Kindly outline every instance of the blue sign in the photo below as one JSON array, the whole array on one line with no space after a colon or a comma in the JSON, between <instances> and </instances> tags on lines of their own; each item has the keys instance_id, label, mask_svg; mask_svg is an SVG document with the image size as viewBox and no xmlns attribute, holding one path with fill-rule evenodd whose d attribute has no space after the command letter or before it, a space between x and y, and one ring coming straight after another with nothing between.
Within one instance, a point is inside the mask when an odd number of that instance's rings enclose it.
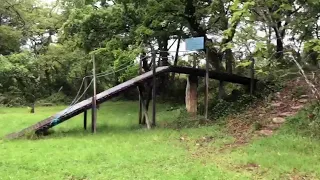
<instances>
[{"instance_id":1,"label":"blue sign","mask_svg":"<svg viewBox=\"0 0 320 180\"><path fill-rule=\"evenodd\" d=\"M190 38L186 39L186 50L189 51L203 50L204 48L204 37L198 37L194 38Z\"/></svg>"}]
</instances>

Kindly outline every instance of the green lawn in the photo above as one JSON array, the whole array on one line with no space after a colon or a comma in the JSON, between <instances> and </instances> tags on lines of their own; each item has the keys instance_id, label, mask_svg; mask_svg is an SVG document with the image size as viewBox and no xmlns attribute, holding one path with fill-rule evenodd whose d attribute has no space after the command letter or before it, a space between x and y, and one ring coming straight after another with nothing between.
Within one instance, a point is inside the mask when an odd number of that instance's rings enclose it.
<instances>
[{"instance_id":1,"label":"green lawn","mask_svg":"<svg viewBox=\"0 0 320 180\"><path fill-rule=\"evenodd\" d=\"M146 130L138 126L137 112L138 102L110 102L103 105L98 112L98 133L94 135L83 130L82 115L81 115L54 128L55 134L36 140L23 139L10 141L0 140L0 179L74 179L198 179L286 179L295 178L317 179L320 175L320 141L315 140L290 133L284 129L272 137L268 138L260 138L247 145L238 148L219 150L226 144L233 142L233 138L223 133L222 128L217 126L184 129L180 130L169 129L161 126L167 122L173 121L179 114L178 110L168 111L166 105L159 105L157 116L159 127L153 130ZM36 109L36 114L29 114L27 108L0 108L0 136L19 130L55 113L65 107L43 107ZM202 137L212 137L211 141L204 141Z\"/></svg>"}]
</instances>

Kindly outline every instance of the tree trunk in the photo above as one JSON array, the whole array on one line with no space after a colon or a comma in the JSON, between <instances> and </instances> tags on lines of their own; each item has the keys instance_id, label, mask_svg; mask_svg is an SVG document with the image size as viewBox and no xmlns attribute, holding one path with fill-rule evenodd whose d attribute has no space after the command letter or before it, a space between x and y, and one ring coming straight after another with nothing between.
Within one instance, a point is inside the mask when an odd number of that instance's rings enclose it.
<instances>
[{"instance_id":1,"label":"tree trunk","mask_svg":"<svg viewBox=\"0 0 320 180\"><path fill-rule=\"evenodd\" d=\"M150 71L151 69L148 63L148 58L146 58L146 54L144 52L141 56L142 66L143 71L146 72Z\"/></svg>"},{"instance_id":2,"label":"tree trunk","mask_svg":"<svg viewBox=\"0 0 320 180\"><path fill-rule=\"evenodd\" d=\"M168 43L169 37L167 36L162 36L158 41L160 52L160 57L161 61L160 66L168 66L170 65L168 59L169 54L168 51ZM164 96L169 95L168 87L169 79L170 75L167 73L163 74L158 76L159 78L160 83L157 84L161 84L162 88L158 88L158 93L162 93Z\"/></svg>"},{"instance_id":3,"label":"tree trunk","mask_svg":"<svg viewBox=\"0 0 320 180\"><path fill-rule=\"evenodd\" d=\"M283 56L284 52L282 51L284 50L283 39L285 35L285 29L283 29L280 33L281 26L282 28L281 22L278 22L277 25L277 27L274 26L273 28L275 32L277 40L276 41L277 45L276 43L276 52L275 57L277 60L281 60Z\"/></svg>"},{"instance_id":4,"label":"tree trunk","mask_svg":"<svg viewBox=\"0 0 320 180\"><path fill-rule=\"evenodd\" d=\"M33 113L31 114L35 113L35 103L36 102L32 103L30 113Z\"/></svg>"},{"instance_id":5,"label":"tree trunk","mask_svg":"<svg viewBox=\"0 0 320 180\"><path fill-rule=\"evenodd\" d=\"M181 37L180 35L177 43L177 48L175 54L173 66L177 66L179 56L179 52L181 41ZM169 81L173 82L175 78L175 72L173 72L171 76L171 80Z\"/></svg>"},{"instance_id":6,"label":"tree trunk","mask_svg":"<svg viewBox=\"0 0 320 180\"><path fill-rule=\"evenodd\" d=\"M282 40L277 38L277 43L276 52L276 56L275 54L276 59L280 60L281 58L282 60L283 55L283 51L284 49Z\"/></svg>"},{"instance_id":7,"label":"tree trunk","mask_svg":"<svg viewBox=\"0 0 320 180\"><path fill-rule=\"evenodd\" d=\"M197 76L194 76L190 75L187 80L186 93L185 99L187 112L191 115L195 117L197 114L197 88L198 80Z\"/></svg>"},{"instance_id":8,"label":"tree trunk","mask_svg":"<svg viewBox=\"0 0 320 180\"><path fill-rule=\"evenodd\" d=\"M234 63L233 53L231 49L227 49L225 52L226 64L226 69L227 73L232 74L233 72L233 61Z\"/></svg>"},{"instance_id":9,"label":"tree trunk","mask_svg":"<svg viewBox=\"0 0 320 180\"><path fill-rule=\"evenodd\" d=\"M214 49L210 48L206 48L206 51L209 51L209 56L208 56L210 64L214 67L216 71L220 72L221 71L225 71L223 66L222 65L221 61L222 57L220 53L217 53ZM224 98L226 93L225 90L223 81L220 81L219 84L219 99L220 99Z\"/></svg>"},{"instance_id":10,"label":"tree trunk","mask_svg":"<svg viewBox=\"0 0 320 180\"><path fill-rule=\"evenodd\" d=\"M147 85L141 87L142 93L145 92L146 92L146 95L143 96L146 97L145 101L146 111L148 112L150 102L152 98L152 84L148 82L148 83L145 84ZM145 125L146 123L146 119L144 118L147 118L143 115L142 121L141 124ZM146 91L144 90L147 89ZM145 87L146 86L146 89Z\"/></svg>"}]
</instances>

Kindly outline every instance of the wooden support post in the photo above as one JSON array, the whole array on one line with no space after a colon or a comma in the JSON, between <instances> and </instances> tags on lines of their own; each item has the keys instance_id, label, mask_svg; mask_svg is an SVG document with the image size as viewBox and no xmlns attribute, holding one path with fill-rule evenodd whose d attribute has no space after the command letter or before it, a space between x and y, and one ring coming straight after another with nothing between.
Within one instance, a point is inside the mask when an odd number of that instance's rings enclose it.
<instances>
[{"instance_id":1,"label":"wooden support post","mask_svg":"<svg viewBox=\"0 0 320 180\"><path fill-rule=\"evenodd\" d=\"M208 119L208 111L209 95L209 61L208 63L209 59L209 48L207 48L206 51L206 69L205 84L205 119Z\"/></svg>"},{"instance_id":2,"label":"wooden support post","mask_svg":"<svg viewBox=\"0 0 320 180\"><path fill-rule=\"evenodd\" d=\"M95 57L96 56L92 55L93 67L93 89L92 106L92 133L96 133L96 124L97 114L97 110L96 93L96 76L95 61Z\"/></svg>"},{"instance_id":3,"label":"wooden support post","mask_svg":"<svg viewBox=\"0 0 320 180\"><path fill-rule=\"evenodd\" d=\"M250 85L250 94L252 95L254 94L255 84L255 78L254 80L255 76L255 60L252 56L251 58L252 61L251 66L251 71L250 76L251 80Z\"/></svg>"},{"instance_id":4,"label":"wooden support post","mask_svg":"<svg viewBox=\"0 0 320 180\"><path fill-rule=\"evenodd\" d=\"M145 118L146 124L148 129L151 129L151 127L149 119L148 112L146 106L145 101L143 97L142 90L143 89L138 86L138 89L139 95L141 98L142 110Z\"/></svg>"},{"instance_id":5,"label":"wooden support post","mask_svg":"<svg viewBox=\"0 0 320 180\"><path fill-rule=\"evenodd\" d=\"M152 61L153 67L152 71L153 71L152 90L152 104L153 102L152 107L152 125L153 127L156 126L156 53L154 50L152 53Z\"/></svg>"},{"instance_id":6,"label":"wooden support post","mask_svg":"<svg viewBox=\"0 0 320 180\"><path fill-rule=\"evenodd\" d=\"M83 123L84 127L84 130L87 130L87 110L85 110L84 113L84 119ZM84 91L86 90L88 85L87 80L87 78L84 78ZM88 98L87 97L87 93L85 92L84 92L85 93L84 95L84 99Z\"/></svg>"},{"instance_id":7,"label":"wooden support post","mask_svg":"<svg viewBox=\"0 0 320 180\"><path fill-rule=\"evenodd\" d=\"M141 100L142 96L141 98L140 94L139 92L139 124L143 124L142 121L143 121L142 118L143 118L142 115L142 98ZM139 75L143 74L142 73L142 62L145 57L142 55L140 56L139 67Z\"/></svg>"}]
</instances>

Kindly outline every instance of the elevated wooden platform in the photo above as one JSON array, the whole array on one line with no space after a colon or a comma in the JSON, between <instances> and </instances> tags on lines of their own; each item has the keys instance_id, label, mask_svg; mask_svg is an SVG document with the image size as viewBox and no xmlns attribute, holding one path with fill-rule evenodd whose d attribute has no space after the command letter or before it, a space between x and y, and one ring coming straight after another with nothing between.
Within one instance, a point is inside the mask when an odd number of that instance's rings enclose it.
<instances>
[{"instance_id":1,"label":"elevated wooden platform","mask_svg":"<svg viewBox=\"0 0 320 180\"><path fill-rule=\"evenodd\" d=\"M24 129L19 132L10 134L5 137L11 139L17 138L22 136L27 133L32 132L37 132L45 130L57 125L91 108L92 104L92 98L83 101L76 104L70 108L68 108L56 114L33 125ZM153 77L152 70L141 75L136 77L116 86L109 89L98 94L97 95L97 104L101 104L109 99L130 88L136 86L140 83L148 80ZM205 69L200 69L184 67L175 67L165 66L156 68L156 75L171 72L179 73L184 74L190 74L204 77L206 73ZM209 71L209 76L210 78L224 81L246 85L250 85L251 79L246 77L225 73L213 71Z\"/></svg>"}]
</instances>

